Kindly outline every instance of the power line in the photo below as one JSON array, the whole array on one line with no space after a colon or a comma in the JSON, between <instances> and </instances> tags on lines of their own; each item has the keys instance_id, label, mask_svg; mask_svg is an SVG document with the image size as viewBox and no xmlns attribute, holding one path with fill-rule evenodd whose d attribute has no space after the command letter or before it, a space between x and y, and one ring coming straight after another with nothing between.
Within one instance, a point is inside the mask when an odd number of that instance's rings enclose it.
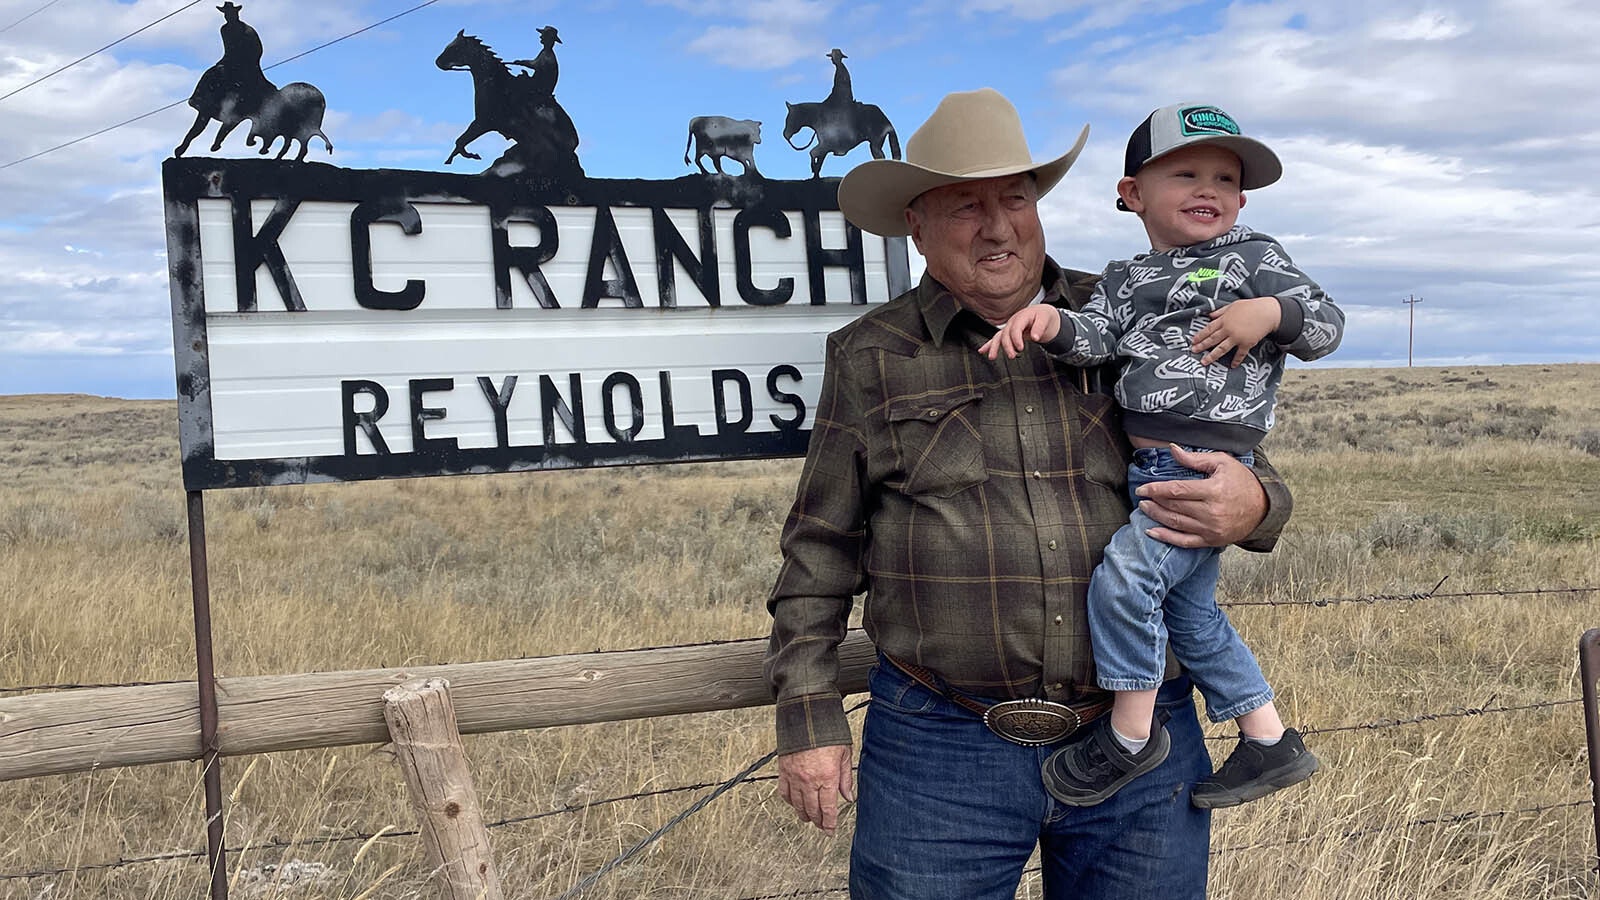
<instances>
[{"instance_id":1,"label":"power line","mask_svg":"<svg viewBox=\"0 0 1600 900\"><path fill-rule=\"evenodd\" d=\"M156 115L185 103L187 99L174 101L164 106L101 129L92 133L37 152L1 165L1 171L94 138L111 131ZM267 71L386 24L439 2L439 0L428 0L389 17L267 66L262 71Z\"/></svg>"},{"instance_id":2,"label":"power line","mask_svg":"<svg viewBox=\"0 0 1600 900\"><path fill-rule=\"evenodd\" d=\"M5 100L85 61L145 31L198 4L202 0L192 0L189 3L128 34L85 55L5 94L0 96L0 102Z\"/></svg>"},{"instance_id":3,"label":"power line","mask_svg":"<svg viewBox=\"0 0 1600 900\"><path fill-rule=\"evenodd\" d=\"M0 35L21 24L29 19L59 2L59 0L48 0L44 5L25 15L21 18L7 25L0 29Z\"/></svg>"},{"instance_id":4,"label":"power line","mask_svg":"<svg viewBox=\"0 0 1600 900\"><path fill-rule=\"evenodd\" d=\"M312 53L374 29L439 2L439 0L426 0L426 1L389 17L337 38L265 67L264 71L269 70L301 58Z\"/></svg>"}]
</instances>

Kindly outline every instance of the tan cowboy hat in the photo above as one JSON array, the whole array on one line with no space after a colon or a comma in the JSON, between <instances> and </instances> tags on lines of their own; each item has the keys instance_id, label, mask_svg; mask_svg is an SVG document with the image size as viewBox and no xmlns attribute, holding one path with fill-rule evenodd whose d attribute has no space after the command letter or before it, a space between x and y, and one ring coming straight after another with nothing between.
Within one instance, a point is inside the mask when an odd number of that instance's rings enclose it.
<instances>
[{"instance_id":1,"label":"tan cowboy hat","mask_svg":"<svg viewBox=\"0 0 1600 900\"><path fill-rule=\"evenodd\" d=\"M1034 162L1029 152L1017 111L1009 101L991 87L974 91L950 93L907 142L905 160L871 160L854 167L841 181L837 192L840 209L848 220L865 231L884 236L904 236L910 233L903 210L920 194L943 185L1032 172L1036 177L1038 196L1043 196L1059 182L1080 154L1090 130L1086 124L1069 152L1048 162Z\"/></svg>"}]
</instances>

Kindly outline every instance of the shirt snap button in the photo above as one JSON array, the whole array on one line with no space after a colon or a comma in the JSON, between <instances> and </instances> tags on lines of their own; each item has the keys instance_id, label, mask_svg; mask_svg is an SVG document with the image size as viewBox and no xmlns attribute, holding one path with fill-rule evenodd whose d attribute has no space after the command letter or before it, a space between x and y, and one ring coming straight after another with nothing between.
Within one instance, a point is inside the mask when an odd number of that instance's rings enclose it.
<instances>
[{"instance_id":1,"label":"shirt snap button","mask_svg":"<svg viewBox=\"0 0 1600 900\"><path fill-rule=\"evenodd\" d=\"M1057 540L1050 540L1047 545L1050 550L1056 550L1058 546Z\"/></svg>"}]
</instances>

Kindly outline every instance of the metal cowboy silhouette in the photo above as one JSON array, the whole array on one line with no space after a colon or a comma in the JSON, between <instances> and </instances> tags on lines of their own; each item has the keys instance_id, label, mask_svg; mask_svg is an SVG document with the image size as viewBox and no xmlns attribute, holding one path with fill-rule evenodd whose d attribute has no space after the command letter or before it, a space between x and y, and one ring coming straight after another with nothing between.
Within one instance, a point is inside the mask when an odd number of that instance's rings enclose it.
<instances>
[{"instance_id":1,"label":"metal cowboy silhouette","mask_svg":"<svg viewBox=\"0 0 1600 900\"><path fill-rule=\"evenodd\" d=\"M250 118L276 87L264 75L261 68L263 48L257 32L239 18L240 7L229 0L217 8L226 17L220 31L224 56L201 76L188 102L197 112L195 121L174 153L180 157L212 118L221 124L211 148L215 153L228 134L244 120Z\"/></svg>"},{"instance_id":2,"label":"metal cowboy silhouette","mask_svg":"<svg viewBox=\"0 0 1600 900\"><path fill-rule=\"evenodd\" d=\"M842 107L854 101L851 79L847 68L843 65L842 60L848 58L839 48L833 48L827 56L832 60L835 67L833 87L827 98L822 101L825 106Z\"/></svg>"},{"instance_id":3,"label":"metal cowboy silhouette","mask_svg":"<svg viewBox=\"0 0 1600 900\"><path fill-rule=\"evenodd\" d=\"M893 158L900 159L901 153L896 133L879 106L854 101L850 76L843 62L847 55L835 47L827 56L835 66L833 89L823 102L788 104L783 136L795 150L810 150L812 177L819 178L823 162L829 154L842 156L863 142L868 144L874 158L885 158L884 145L886 140ZM805 146L795 145L792 137L805 127L813 130L812 140Z\"/></svg>"},{"instance_id":4,"label":"metal cowboy silhouette","mask_svg":"<svg viewBox=\"0 0 1600 900\"><path fill-rule=\"evenodd\" d=\"M531 69L529 75L533 79L532 92L538 95L547 95L552 97L559 77L559 68L553 45L561 42L556 28L548 25L537 29L541 37L542 50L534 60L513 60L511 64Z\"/></svg>"},{"instance_id":5,"label":"metal cowboy silhouette","mask_svg":"<svg viewBox=\"0 0 1600 900\"><path fill-rule=\"evenodd\" d=\"M204 72L187 103L198 112L193 124L173 153L179 157L213 118L221 124L209 149L216 153L229 133L247 118L255 121L245 144L262 143L260 154L265 155L280 136L285 139L277 158L283 158L296 139L302 143L296 160L304 160L309 137L320 137L331 154L334 147L320 128L326 102L318 88L303 82L292 83L279 90L264 74L261 67L263 48L257 32L238 17L242 7L229 0L217 8L226 18L219 31L223 42L223 58Z\"/></svg>"},{"instance_id":6,"label":"metal cowboy silhouette","mask_svg":"<svg viewBox=\"0 0 1600 900\"><path fill-rule=\"evenodd\" d=\"M560 42L554 27L540 28L543 50L533 62L520 61L516 64L534 68L534 74L512 74L506 64L478 38L460 31L435 60L440 70L467 70L474 80L474 119L458 138L445 163L450 164L458 155L470 159L482 158L466 149L471 142L493 130L516 144L492 164L489 170L503 175L526 171L536 174L583 174L575 152L579 141L574 124L552 94L558 75L553 45Z\"/></svg>"}]
</instances>

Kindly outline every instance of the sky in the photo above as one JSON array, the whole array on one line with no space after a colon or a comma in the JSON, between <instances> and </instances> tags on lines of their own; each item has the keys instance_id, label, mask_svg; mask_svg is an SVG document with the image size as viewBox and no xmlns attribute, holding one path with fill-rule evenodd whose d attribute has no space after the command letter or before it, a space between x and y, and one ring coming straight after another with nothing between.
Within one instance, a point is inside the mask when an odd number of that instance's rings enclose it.
<instances>
[{"instance_id":1,"label":"sky","mask_svg":"<svg viewBox=\"0 0 1600 900\"><path fill-rule=\"evenodd\" d=\"M1189 101L1220 105L1284 161L1282 181L1250 194L1240 221L1275 237L1348 313L1347 337L1327 366L1406 365L1412 314L1417 365L1600 362L1600 325L1590 287L1600 283L1600 177L1600 5L1588 0L1195 2L1191 0L930 0L877 4L828 0L648 0L639 3L443 0L266 72L276 83L311 82L327 97L331 157L317 143L308 158L344 167L477 171L507 146L494 134L472 145L485 162L442 164L473 110L469 75L437 69L433 59L460 30L479 36L506 60L536 56L541 25L560 30L558 99L578 127L580 160L590 177L674 178L692 171L681 159L691 116L722 115L765 122L756 163L767 178L806 178L808 157L782 142L783 103L823 99L833 84L829 49L843 49L857 99L880 105L905 141L947 92L994 86L1018 107L1035 159L1063 154L1085 122L1093 127L1087 147L1065 180L1040 203L1050 254L1065 266L1093 271L1148 248L1138 219L1113 207L1127 134L1155 107ZM217 3L205 0L38 84L24 86L185 6L188 0L0 0L0 96L0 140L0 394L58 392L158 398L175 396L160 168L195 117L184 101L221 51ZM268 66L411 8L421 0L246 0L241 17L260 34ZM19 160L177 101L175 108L24 162ZM870 156L864 147L824 165L833 177ZM241 127L216 155L248 157ZM213 123L187 154L208 155Z\"/></svg>"}]
</instances>

